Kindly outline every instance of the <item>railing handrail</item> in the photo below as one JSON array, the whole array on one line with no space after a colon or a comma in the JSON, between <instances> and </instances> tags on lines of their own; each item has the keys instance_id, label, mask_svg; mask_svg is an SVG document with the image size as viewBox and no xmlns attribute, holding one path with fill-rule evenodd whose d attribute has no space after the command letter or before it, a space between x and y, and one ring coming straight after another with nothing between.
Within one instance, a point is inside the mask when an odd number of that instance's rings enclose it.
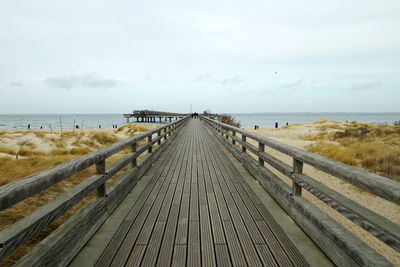
<instances>
[{"instance_id":1,"label":"railing handrail","mask_svg":"<svg viewBox=\"0 0 400 267\"><path fill-rule=\"evenodd\" d=\"M0 211L5 209L47 188L52 185L69 177L97 163L129 146L171 126L181 123L186 117L185 117L176 121L146 132L115 143L106 147L102 148L98 150L47 169L38 172L2 186L0 186Z\"/></svg>"},{"instance_id":2,"label":"railing handrail","mask_svg":"<svg viewBox=\"0 0 400 267\"><path fill-rule=\"evenodd\" d=\"M383 198L399 205L400 205L400 183L382 176L375 174L359 168L347 165L342 163L316 154L290 146L269 138L257 135L247 131L218 121L203 117L203 118L219 125L227 129L237 132L258 142L301 161L310 165L322 171L329 173L336 177Z\"/></svg>"}]
</instances>

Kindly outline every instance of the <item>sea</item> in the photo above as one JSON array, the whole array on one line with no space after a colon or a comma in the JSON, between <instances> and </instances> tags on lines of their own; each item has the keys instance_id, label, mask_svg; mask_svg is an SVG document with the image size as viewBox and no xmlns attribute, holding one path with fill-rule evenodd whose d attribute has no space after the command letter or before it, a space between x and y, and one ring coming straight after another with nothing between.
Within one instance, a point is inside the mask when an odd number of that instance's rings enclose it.
<instances>
[{"instance_id":1,"label":"sea","mask_svg":"<svg viewBox=\"0 0 400 267\"><path fill-rule=\"evenodd\" d=\"M27 129L28 125L33 129L39 129L50 130L63 128L67 130L72 128L77 125L81 128L86 129L111 128L115 125L120 126L127 124L127 121L122 114L0 114L0 129L15 130ZM277 122L279 127L287 124L304 123L310 123L319 120L332 120L344 122L349 121L354 121L371 123L392 125L396 121L400 121L400 112L384 113L347 113L343 112L331 113L312 113L298 112L296 113L231 113L235 120L240 122L242 127L253 127L256 125L263 128L273 128ZM135 123L135 120L131 119L129 123ZM161 123L167 123L163 119ZM160 123L151 123L155 125Z\"/></svg>"}]
</instances>

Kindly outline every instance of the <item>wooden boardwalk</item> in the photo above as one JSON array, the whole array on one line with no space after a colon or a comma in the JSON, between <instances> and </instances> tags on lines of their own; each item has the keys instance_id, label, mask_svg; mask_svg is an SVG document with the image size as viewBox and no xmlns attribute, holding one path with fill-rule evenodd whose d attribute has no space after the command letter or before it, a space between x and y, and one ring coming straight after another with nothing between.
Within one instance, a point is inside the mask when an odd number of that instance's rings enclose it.
<instances>
[{"instance_id":1,"label":"wooden boardwalk","mask_svg":"<svg viewBox=\"0 0 400 267\"><path fill-rule=\"evenodd\" d=\"M139 197L130 204L129 211L112 237L105 240L104 249L99 252L95 262L95 266L249 266L307 266L308 264L246 182L236 168L225 155L219 143L199 120L191 119L163 154L161 164L155 164L153 174ZM78 258L86 258L90 255L80 255L86 251L82 250ZM75 260L71 265L80 265Z\"/></svg>"}]
</instances>

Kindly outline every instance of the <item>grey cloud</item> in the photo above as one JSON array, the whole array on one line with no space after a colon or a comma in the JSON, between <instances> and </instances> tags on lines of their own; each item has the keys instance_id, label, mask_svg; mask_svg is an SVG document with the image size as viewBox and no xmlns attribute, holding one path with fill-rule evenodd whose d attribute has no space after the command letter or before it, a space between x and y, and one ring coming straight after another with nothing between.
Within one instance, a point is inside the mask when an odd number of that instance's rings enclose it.
<instances>
[{"instance_id":1,"label":"grey cloud","mask_svg":"<svg viewBox=\"0 0 400 267\"><path fill-rule=\"evenodd\" d=\"M195 81L200 82L218 83L224 85L241 83L244 80L242 79L241 79L239 75L235 75L231 77L227 77L220 79L221 78L217 78L210 74L203 74L205 75L201 75L195 78Z\"/></svg>"},{"instance_id":2,"label":"grey cloud","mask_svg":"<svg viewBox=\"0 0 400 267\"><path fill-rule=\"evenodd\" d=\"M65 89L70 89L79 86L87 87L92 88L111 88L115 86L121 82L115 79L104 78L96 73L88 73L86 74L78 75L64 76L52 77L48 78L44 81L47 86Z\"/></svg>"},{"instance_id":3,"label":"grey cloud","mask_svg":"<svg viewBox=\"0 0 400 267\"><path fill-rule=\"evenodd\" d=\"M294 89L298 86L302 85L305 82L303 81L305 80L301 79L297 81L292 83L288 83L284 85L279 87L281 89Z\"/></svg>"},{"instance_id":4,"label":"grey cloud","mask_svg":"<svg viewBox=\"0 0 400 267\"><path fill-rule=\"evenodd\" d=\"M384 84L380 81L374 81L372 82L368 82L355 84L349 87L348 90L353 91L360 91L369 90L380 89L382 84Z\"/></svg>"},{"instance_id":5,"label":"grey cloud","mask_svg":"<svg viewBox=\"0 0 400 267\"><path fill-rule=\"evenodd\" d=\"M12 82L8 84L13 87L20 87L18 88L26 87L26 85L24 83L20 82Z\"/></svg>"},{"instance_id":6,"label":"grey cloud","mask_svg":"<svg viewBox=\"0 0 400 267\"><path fill-rule=\"evenodd\" d=\"M200 82L211 82L215 81L212 75L210 74L204 74L202 75L201 75L195 78L195 81Z\"/></svg>"},{"instance_id":7,"label":"grey cloud","mask_svg":"<svg viewBox=\"0 0 400 267\"><path fill-rule=\"evenodd\" d=\"M221 81L222 84L234 84L242 82L242 79L238 76L240 75L234 75L236 76L226 78Z\"/></svg>"}]
</instances>

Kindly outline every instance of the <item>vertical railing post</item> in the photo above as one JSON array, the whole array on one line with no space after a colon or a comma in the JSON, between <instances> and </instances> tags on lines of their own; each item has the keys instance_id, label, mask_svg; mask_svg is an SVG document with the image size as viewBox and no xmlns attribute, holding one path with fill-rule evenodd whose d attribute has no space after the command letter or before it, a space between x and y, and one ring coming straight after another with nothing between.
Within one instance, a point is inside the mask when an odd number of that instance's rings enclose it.
<instances>
[{"instance_id":1,"label":"vertical railing post","mask_svg":"<svg viewBox=\"0 0 400 267\"><path fill-rule=\"evenodd\" d=\"M152 141L152 135L148 136L147 141L148 139L148 143L151 143ZM150 147L148 149L148 153L152 153L152 145L150 145Z\"/></svg>"},{"instance_id":2,"label":"vertical railing post","mask_svg":"<svg viewBox=\"0 0 400 267\"><path fill-rule=\"evenodd\" d=\"M260 142L258 144L258 151L259 153L258 158L259 164L260 166L264 166L264 161L260 156L261 153L264 152L265 152L265 145Z\"/></svg>"},{"instance_id":3,"label":"vertical railing post","mask_svg":"<svg viewBox=\"0 0 400 267\"><path fill-rule=\"evenodd\" d=\"M236 131L233 131L232 134L233 135L232 142L233 145L236 145L236 140L234 139L236 135Z\"/></svg>"},{"instance_id":4,"label":"vertical railing post","mask_svg":"<svg viewBox=\"0 0 400 267\"><path fill-rule=\"evenodd\" d=\"M167 137L167 128L164 128L164 134L165 134L164 138L166 141Z\"/></svg>"},{"instance_id":5,"label":"vertical railing post","mask_svg":"<svg viewBox=\"0 0 400 267\"><path fill-rule=\"evenodd\" d=\"M157 133L158 138L160 135L161 137L161 131L160 129ZM161 138L159 138L158 143L158 145L161 145Z\"/></svg>"},{"instance_id":6,"label":"vertical railing post","mask_svg":"<svg viewBox=\"0 0 400 267\"><path fill-rule=\"evenodd\" d=\"M302 191L302 187L295 182L294 178L294 174L299 174L303 172L303 162L293 158L293 168L292 185L292 195L295 196L301 196Z\"/></svg>"},{"instance_id":7,"label":"vertical railing post","mask_svg":"<svg viewBox=\"0 0 400 267\"><path fill-rule=\"evenodd\" d=\"M245 153L246 153L246 146L245 148L244 143L246 143L246 137L242 132L242 143L243 141L242 146L242 152Z\"/></svg>"},{"instance_id":8,"label":"vertical railing post","mask_svg":"<svg viewBox=\"0 0 400 267\"><path fill-rule=\"evenodd\" d=\"M105 174L105 161L104 159L97 163L96 164L96 174ZM102 183L97 189L97 197L105 197L106 195L106 183Z\"/></svg>"},{"instance_id":9,"label":"vertical railing post","mask_svg":"<svg viewBox=\"0 0 400 267\"><path fill-rule=\"evenodd\" d=\"M132 164L132 168L138 167L137 166L137 155L135 155L137 151L137 144L136 142L132 144L131 145L131 150L135 157L132 161L131 164Z\"/></svg>"}]
</instances>

